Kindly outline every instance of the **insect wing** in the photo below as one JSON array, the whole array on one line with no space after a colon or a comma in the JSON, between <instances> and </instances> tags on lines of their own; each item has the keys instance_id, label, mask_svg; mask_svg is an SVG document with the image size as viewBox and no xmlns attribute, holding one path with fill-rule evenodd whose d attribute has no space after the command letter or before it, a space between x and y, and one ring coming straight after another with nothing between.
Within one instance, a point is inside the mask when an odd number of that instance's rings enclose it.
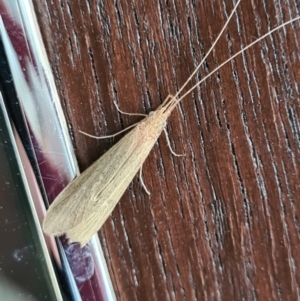
<instances>
[{"instance_id":1,"label":"insect wing","mask_svg":"<svg viewBox=\"0 0 300 301\"><path fill-rule=\"evenodd\" d=\"M148 140L144 140L142 144L139 143L135 144L135 148L128 157L126 161L123 162L118 171L104 189L96 195L94 195L92 200L85 209L85 215L79 224L65 233L71 242L78 242L82 245L86 244L94 233L95 233L99 230L113 210L116 205L138 171L144 162L157 139ZM145 135L140 130L138 135ZM138 141L141 141L141 137L137 137ZM125 144L124 147L128 147Z\"/></svg>"},{"instance_id":2,"label":"insect wing","mask_svg":"<svg viewBox=\"0 0 300 301\"><path fill-rule=\"evenodd\" d=\"M127 160L136 147L136 131L134 129L125 136L115 145L68 185L59 195L51 205L46 214L43 224L43 229L47 234L58 235L65 233L68 229L73 228L84 220L85 216L88 215L88 208L93 207L96 198L105 188L109 184L120 168ZM127 143L129 137L130 143Z\"/></svg>"}]
</instances>

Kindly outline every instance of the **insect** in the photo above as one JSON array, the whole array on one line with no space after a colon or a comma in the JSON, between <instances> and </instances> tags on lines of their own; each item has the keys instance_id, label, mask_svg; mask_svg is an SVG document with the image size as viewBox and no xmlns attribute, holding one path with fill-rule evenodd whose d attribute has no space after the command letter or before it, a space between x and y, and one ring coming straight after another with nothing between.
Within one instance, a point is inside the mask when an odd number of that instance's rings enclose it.
<instances>
[{"instance_id":1,"label":"insect","mask_svg":"<svg viewBox=\"0 0 300 301\"><path fill-rule=\"evenodd\" d=\"M44 220L43 227L45 232L52 235L60 235L65 233L71 242L79 242L81 246L85 245L93 235L99 230L113 210L135 175L141 169L143 164L155 143L165 127L167 118L182 99L209 77L217 70L247 49L273 32L291 23L300 18L300 17L291 20L275 28L235 54L219 66L180 97L179 96L187 84L196 73L215 46L241 1L242 0L238 0L235 6L227 21L212 46L198 66L188 79L174 96L169 95L160 106L141 121L127 134L116 144L78 177L69 184L56 199L50 207Z\"/></svg>"}]
</instances>

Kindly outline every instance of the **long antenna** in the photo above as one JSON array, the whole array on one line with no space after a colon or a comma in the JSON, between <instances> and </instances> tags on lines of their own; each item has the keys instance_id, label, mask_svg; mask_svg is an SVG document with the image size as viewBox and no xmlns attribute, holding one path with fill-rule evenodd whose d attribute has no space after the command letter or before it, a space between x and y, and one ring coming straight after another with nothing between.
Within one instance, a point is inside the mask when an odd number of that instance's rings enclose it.
<instances>
[{"instance_id":1,"label":"long antenna","mask_svg":"<svg viewBox=\"0 0 300 301\"><path fill-rule=\"evenodd\" d=\"M196 88L203 82L218 70L233 59L245 51L250 48L257 43L273 33L274 32L298 20L300 20L300 16L297 17L286 22L276 27L253 42L243 48L224 62L217 67L207 75L191 88L183 95L178 99L176 101L174 104L175 107L185 96L186 96L190 93ZM176 96L178 94L177 92Z\"/></svg>"},{"instance_id":2,"label":"long antenna","mask_svg":"<svg viewBox=\"0 0 300 301\"><path fill-rule=\"evenodd\" d=\"M181 87L175 95L174 97L175 99L190 81L197 72L199 69L201 67L208 56L214 48L216 44L219 40L221 36L225 30L233 15L236 11L238 6L241 1L242 0L238 0L231 13L223 27L217 37L208 51L204 57L193 72L186 81Z\"/></svg>"}]
</instances>

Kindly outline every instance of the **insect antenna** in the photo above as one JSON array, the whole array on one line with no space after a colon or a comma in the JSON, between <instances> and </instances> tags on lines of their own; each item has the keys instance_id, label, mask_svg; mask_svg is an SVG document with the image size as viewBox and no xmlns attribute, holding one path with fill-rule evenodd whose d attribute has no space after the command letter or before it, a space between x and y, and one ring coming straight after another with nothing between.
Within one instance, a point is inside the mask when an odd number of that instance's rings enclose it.
<instances>
[{"instance_id":1,"label":"insect antenna","mask_svg":"<svg viewBox=\"0 0 300 301\"><path fill-rule=\"evenodd\" d=\"M206 59L207 55L212 51L211 47L208 52L204 58L192 74L183 85L175 95L171 104L168 109L172 110L173 108L177 106L178 103L195 89L199 86L208 78L225 65L238 56L262 40L269 36L274 32L298 20L300 20L300 16L299 16L285 22L271 30L243 48L235 54L221 64L212 71L197 83L181 96L178 99L178 95L183 89L191 79L194 74L198 71L202 64L204 59ZM213 45L214 47L217 41L217 40L216 40ZM221 32L223 32L225 28L223 28ZM218 39L220 35L219 35L217 39ZM235 8L236 10L236 5ZM228 23L227 21L226 24Z\"/></svg>"}]
</instances>

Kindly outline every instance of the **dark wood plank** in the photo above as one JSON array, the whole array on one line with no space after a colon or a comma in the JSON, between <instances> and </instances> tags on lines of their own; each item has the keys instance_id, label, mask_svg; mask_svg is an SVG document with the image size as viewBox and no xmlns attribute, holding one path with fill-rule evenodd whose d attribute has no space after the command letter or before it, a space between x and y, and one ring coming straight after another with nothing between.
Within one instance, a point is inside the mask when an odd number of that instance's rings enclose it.
<instances>
[{"instance_id":1,"label":"dark wood plank","mask_svg":"<svg viewBox=\"0 0 300 301\"><path fill-rule=\"evenodd\" d=\"M299 154L300 29L298 23L272 35L223 68L209 79L196 91L187 97L169 119L168 130L172 146L179 153L184 153L186 157L175 157L170 154L165 137L161 137L143 167L144 181L152 193L150 197L144 192L137 177L132 183L101 231L100 236L118 300L297 300L300 293L299 206ZM121 116L115 109L112 101L117 101L122 110L132 112L147 113L156 108L169 93L175 93L207 51L233 8L233 1L178 1L150 0L144 1L45 0L36 2L35 7L80 166L84 170L119 139L97 141L81 135L79 129L97 135L113 134L140 119L136 117ZM196 78L203 77L234 53L280 23L300 14L298 0L243 1L228 28Z\"/></svg>"}]
</instances>

